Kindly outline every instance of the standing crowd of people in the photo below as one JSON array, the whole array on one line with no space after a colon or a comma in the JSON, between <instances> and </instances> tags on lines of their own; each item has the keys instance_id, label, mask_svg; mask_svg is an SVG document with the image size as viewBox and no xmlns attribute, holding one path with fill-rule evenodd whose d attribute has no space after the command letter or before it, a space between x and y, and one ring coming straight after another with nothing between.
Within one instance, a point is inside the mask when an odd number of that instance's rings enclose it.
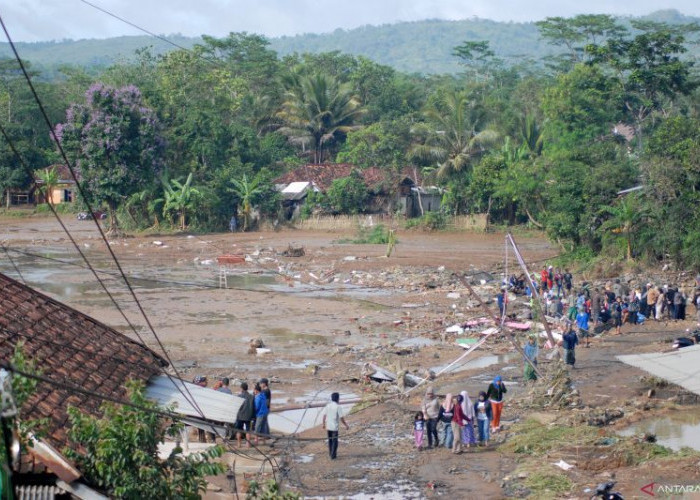
<instances>
[{"instance_id":1,"label":"standing crowd of people","mask_svg":"<svg viewBox=\"0 0 700 500\"><path fill-rule=\"evenodd\" d=\"M268 378L262 378L254 385L252 395L249 391L249 386L247 382L242 382L239 387L241 391L234 395L230 387L230 381L228 377L223 377L212 385L213 390L244 399L236 415L236 422L226 437L236 437L238 447L241 447L242 439L246 440L247 446L251 447L252 441L256 446L260 443L260 438L269 435L268 415L270 411L271 401L271 392ZM216 442L216 434L198 428L198 438L200 442ZM207 376L198 375L193 378L193 383L201 387L208 387L208 382Z\"/></svg>"},{"instance_id":2,"label":"standing crowd of people","mask_svg":"<svg viewBox=\"0 0 700 500\"><path fill-rule=\"evenodd\" d=\"M484 446L488 445L491 434L499 431L505 393L507 389L500 376L496 376L485 391L480 392L476 401L472 401L466 389L455 396L451 393L446 394L442 403L432 386L427 388L420 410L414 415L414 439L417 450L444 447L457 454L478 444Z\"/></svg>"}]
</instances>

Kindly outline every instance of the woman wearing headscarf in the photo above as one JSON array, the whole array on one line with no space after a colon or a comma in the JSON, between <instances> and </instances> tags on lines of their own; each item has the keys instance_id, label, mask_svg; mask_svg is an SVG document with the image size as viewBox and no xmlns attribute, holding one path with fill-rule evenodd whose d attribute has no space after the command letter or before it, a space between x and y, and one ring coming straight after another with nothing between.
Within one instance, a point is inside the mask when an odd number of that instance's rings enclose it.
<instances>
[{"instance_id":1,"label":"woman wearing headscarf","mask_svg":"<svg viewBox=\"0 0 700 500\"><path fill-rule=\"evenodd\" d=\"M467 391L463 391L459 394L462 397L461 408L464 415L464 425L462 429L462 443L466 444L468 449L471 445L476 445L476 438L473 425L474 424L475 416L474 406L469 396Z\"/></svg>"},{"instance_id":2,"label":"woman wearing headscarf","mask_svg":"<svg viewBox=\"0 0 700 500\"><path fill-rule=\"evenodd\" d=\"M486 393L491 405L493 415L493 419L491 423L492 432L497 432L500 428L500 421L503 405L503 397L507 390L500 375L497 375L489 386Z\"/></svg>"},{"instance_id":3,"label":"woman wearing headscarf","mask_svg":"<svg viewBox=\"0 0 700 500\"><path fill-rule=\"evenodd\" d=\"M454 404L454 408L452 424L453 438L453 447L452 449L453 453L458 454L462 452L462 433L465 421L465 417L462 406L463 400L463 396L459 394L456 398L456 403Z\"/></svg>"},{"instance_id":4,"label":"woman wearing headscarf","mask_svg":"<svg viewBox=\"0 0 700 500\"><path fill-rule=\"evenodd\" d=\"M453 447L453 439L454 439L452 427L452 422L454 414L454 403L452 394L448 393L446 396L444 401L439 410L439 421L443 423L444 435L444 439L443 443L445 447L449 449Z\"/></svg>"},{"instance_id":5,"label":"woman wearing headscarf","mask_svg":"<svg viewBox=\"0 0 700 500\"><path fill-rule=\"evenodd\" d=\"M537 379L537 375L534 368L533 368L532 364L537 365L538 347L536 341L535 335L530 335L526 344L523 349L527 360L524 361L524 379L525 381Z\"/></svg>"}]
</instances>

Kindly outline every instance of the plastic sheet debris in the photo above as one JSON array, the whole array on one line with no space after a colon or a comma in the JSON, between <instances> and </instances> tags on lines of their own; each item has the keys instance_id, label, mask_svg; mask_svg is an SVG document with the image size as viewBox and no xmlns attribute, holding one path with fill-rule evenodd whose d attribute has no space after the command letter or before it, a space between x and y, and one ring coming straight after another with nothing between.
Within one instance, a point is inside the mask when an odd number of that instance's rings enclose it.
<instances>
[{"instance_id":1,"label":"plastic sheet debris","mask_svg":"<svg viewBox=\"0 0 700 500\"><path fill-rule=\"evenodd\" d=\"M575 467L574 466L574 465L569 464L563 460L559 460L561 461L552 464L562 469L563 470L567 471Z\"/></svg>"}]
</instances>

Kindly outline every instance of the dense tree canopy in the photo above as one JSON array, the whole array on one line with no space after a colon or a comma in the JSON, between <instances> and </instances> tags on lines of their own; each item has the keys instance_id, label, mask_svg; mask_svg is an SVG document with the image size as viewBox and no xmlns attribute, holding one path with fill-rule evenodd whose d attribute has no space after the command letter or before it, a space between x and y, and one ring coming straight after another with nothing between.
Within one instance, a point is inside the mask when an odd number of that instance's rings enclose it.
<instances>
[{"instance_id":1,"label":"dense tree canopy","mask_svg":"<svg viewBox=\"0 0 700 500\"><path fill-rule=\"evenodd\" d=\"M182 228L221 231L234 213L242 217L240 225L248 230L256 216L276 218L280 209L274 179L305 163L350 163L359 168L377 167L393 174L407 168L422 173L423 183L442 186L446 213L486 212L493 223L531 225L543 230L566 250L580 249L631 259L671 259L700 268L700 218L694 209L700 199L700 95L697 69L688 53L697 39L697 26L621 20L605 15L581 15L571 18L550 18L538 23L541 46L551 45L553 52L541 61L498 59L495 38L452 39L453 57L463 73L426 76L404 73L366 58L331 50L318 53L288 53L280 58L263 37L238 32L221 39L206 37L190 50L176 50L160 56L145 48L133 59L93 73L68 67L57 77L38 84L53 119L65 123L58 132L80 168L85 188L95 202L106 204L122 223L144 228L161 222ZM0 118L25 159L35 169L44 169L57 159L12 61L1 62ZM324 200L328 211L350 213L364 210L365 192L356 175L336 182ZM0 140L0 189L28 186L32 178L21 171L4 140ZM641 185L635 199L618 198L618 191Z\"/></svg>"}]
</instances>

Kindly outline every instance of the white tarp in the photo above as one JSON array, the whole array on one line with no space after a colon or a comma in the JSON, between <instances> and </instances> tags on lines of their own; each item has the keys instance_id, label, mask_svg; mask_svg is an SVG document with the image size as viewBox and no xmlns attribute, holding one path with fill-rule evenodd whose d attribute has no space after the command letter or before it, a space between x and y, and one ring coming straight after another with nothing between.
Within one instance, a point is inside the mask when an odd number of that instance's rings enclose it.
<instances>
[{"instance_id":1,"label":"white tarp","mask_svg":"<svg viewBox=\"0 0 700 500\"><path fill-rule=\"evenodd\" d=\"M153 401L164 407L175 405L175 412L183 415L200 418L203 416L189 401L193 398L198 408L202 410L207 420L226 423L235 423L238 410L243 403L243 399L236 396L220 392L210 388L206 388L174 378L170 378L164 375L156 375L149 380L146 389L146 396Z\"/></svg>"},{"instance_id":2,"label":"white tarp","mask_svg":"<svg viewBox=\"0 0 700 500\"><path fill-rule=\"evenodd\" d=\"M695 345L670 352L660 353L651 353L632 355L622 355L617 357L620 361L643 370L655 376L682 387L687 390L700 395L700 345Z\"/></svg>"}]
</instances>

